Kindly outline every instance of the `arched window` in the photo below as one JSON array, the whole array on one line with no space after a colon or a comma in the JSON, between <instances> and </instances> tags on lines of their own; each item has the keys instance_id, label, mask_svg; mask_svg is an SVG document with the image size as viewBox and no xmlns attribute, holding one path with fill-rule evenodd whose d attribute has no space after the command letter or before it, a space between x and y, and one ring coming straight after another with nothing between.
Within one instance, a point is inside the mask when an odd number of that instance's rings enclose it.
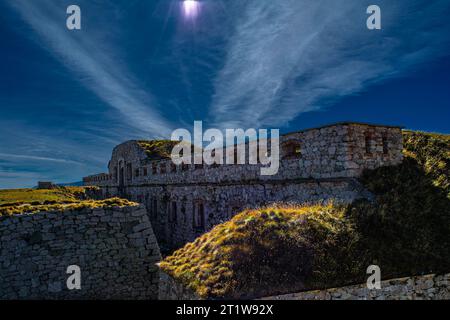
<instances>
[{"instance_id":1,"label":"arched window","mask_svg":"<svg viewBox=\"0 0 450 320\"><path fill-rule=\"evenodd\" d=\"M366 133L365 136L365 148L366 154L371 154L372 152L372 135L370 133Z\"/></svg>"},{"instance_id":2,"label":"arched window","mask_svg":"<svg viewBox=\"0 0 450 320\"><path fill-rule=\"evenodd\" d=\"M186 218L186 205L185 201L187 200L184 199L181 206L181 214L183 223L185 223L187 219Z\"/></svg>"},{"instance_id":3,"label":"arched window","mask_svg":"<svg viewBox=\"0 0 450 320\"><path fill-rule=\"evenodd\" d=\"M172 201L171 204L169 217L169 221L176 224L177 222L177 203L176 201Z\"/></svg>"},{"instance_id":4,"label":"arched window","mask_svg":"<svg viewBox=\"0 0 450 320\"><path fill-rule=\"evenodd\" d=\"M383 150L383 154L386 155L389 153L389 144L387 135L383 135L382 140Z\"/></svg>"},{"instance_id":5,"label":"arched window","mask_svg":"<svg viewBox=\"0 0 450 320\"><path fill-rule=\"evenodd\" d=\"M152 201L151 208L151 212L154 219L156 219L158 216L158 201L157 199L153 199Z\"/></svg>"},{"instance_id":6,"label":"arched window","mask_svg":"<svg viewBox=\"0 0 450 320\"><path fill-rule=\"evenodd\" d=\"M205 210L203 202L199 201L197 202L196 202L194 207L193 226L195 231L199 232L203 232L205 228Z\"/></svg>"},{"instance_id":7,"label":"arched window","mask_svg":"<svg viewBox=\"0 0 450 320\"><path fill-rule=\"evenodd\" d=\"M282 155L282 159L299 159L301 156L301 146L299 141L291 140L283 143L282 143L281 147Z\"/></svg>"},{"instance_id":8,"label":"arched window","mask_svg":"<svg viewBox=\"0 0 450 320\"><path fill-rule=\"evenodd\" d=\"M127 170L127 180L131 181L132 179L132 166L129 162L126 166Z\"/></svg>"}]
</instances>

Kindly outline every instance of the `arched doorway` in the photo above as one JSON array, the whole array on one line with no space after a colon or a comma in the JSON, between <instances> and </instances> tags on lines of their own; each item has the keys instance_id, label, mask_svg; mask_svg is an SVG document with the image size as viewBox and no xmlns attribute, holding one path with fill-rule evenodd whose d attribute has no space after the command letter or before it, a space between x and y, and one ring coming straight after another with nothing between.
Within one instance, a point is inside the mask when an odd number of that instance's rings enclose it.
<instances>
[{"instance_id":1,"label":"arched doorway","mask_svg":"<svg viewBox=\"0 0 450 320\"><path fill-rule=\"evenodd\" d=\"M125 175L124 162L122 161L120 161L118 166L119 168L119 187L123 187L125 183L124 184L125 178L124 180Z\"/></svg>"}]
</instances>

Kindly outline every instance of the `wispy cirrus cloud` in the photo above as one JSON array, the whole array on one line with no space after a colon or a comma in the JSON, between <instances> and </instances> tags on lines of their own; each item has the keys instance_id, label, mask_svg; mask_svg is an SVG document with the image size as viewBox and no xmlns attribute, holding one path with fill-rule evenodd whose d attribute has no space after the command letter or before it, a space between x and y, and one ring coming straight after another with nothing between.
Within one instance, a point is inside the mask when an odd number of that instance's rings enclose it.
<instances>
[{"instance_id":1,"label":"wispy cirrus cloud","mask_svg":"<svg viewBox=\"0 0 450 320\"><path fill-rule=\"evenodd\" d=\"M29 172L5 171L0 168L0 188L21 188L27 186L31 187L35 185L37 181L44 177L38 174L40 173ZM33 183L29 181L35 182ZM44 180L46 179L41 179Z\"/></svg>"},{"instance_id":2,"label":"wispy cirrus cloud","mask_svg":"<svg viewBox=\"0 0 450 320\"><path fill-rule=\"evenodd\" d=\"M82 163L76 161L65 159L56 158L44 157L30 155L20 154L16 154L0 153L0 157L5 159L20 159L38 161L55 162L69 164L80 164Z\"/></svg>"},{"instance_id":3,"label":"wispy cirrus cloud","mask_svg":"<svg viewBox=\"0 0 450 320\"><path fill-rule=\"evenodd\" d=\"M81 82L108 105L120 112L122 120L131 127L156 137L166 136L173 125L161 116L157 109L157 104L153 96L140 86L138 81L129 73L119 59L114 56L114 46L110 46L103 39L108 37L107 32L112 26L104 25L101 36L96 37L97 28L88 30L70 31L65 28L65 10L69 3L42 0L38 1L16 0L8 3L19 12L22 17L42 39L43 46L69 67Z\"/></svg>"},{"instance_id":4,"label":"wispy cirrus cloud","mask_svg":"<svg viewBox=\"0 0 450 320\"><path fill-rule=\"evenodd\" d=\"M342 97L359 93L370 85L407 72L410 67L438 56L449 46L448 34L450 27L447 17L450 11L449 1L402 0L398 1L376 1L382 9L382 31L369 31L366 27L366 8L373 2L365 1L328 1L286 0L282 1L250 1L246 3L243 13L236 21L236 27L229 41L225 64L215 80L215 93L210 113L215 125L224 127L285 125L301 113L320 109Z\"/></svg>"},{"instance_id":5,"label":"wispy cirrus cloud","mask_svg":"<svg viewBox=\"0 0 450 320\"><path fill-rule=\"evenodd\" d=\"M9 137L5 139L0 139L0 187L33 187L38 180L48 180L60 183L76 181L80 181L82 176L104 171L109 157L112 144L107 138L87 132L68 132L63 129L54 128L49 131L32 125L34 124L14 121L4 121L0 119L0 137Z\"/></svg>"}]
</instances>

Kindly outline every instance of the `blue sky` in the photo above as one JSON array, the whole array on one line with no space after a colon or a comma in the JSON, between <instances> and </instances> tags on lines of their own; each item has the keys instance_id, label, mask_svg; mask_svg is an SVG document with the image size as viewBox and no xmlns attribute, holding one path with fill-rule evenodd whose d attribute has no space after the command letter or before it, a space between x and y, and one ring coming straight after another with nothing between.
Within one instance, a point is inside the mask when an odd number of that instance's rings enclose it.
<instances>
[{"instance_id":1,"label":"blue sky","mask_svg":"<svg viewBox=\"0 0 450 320\"><path fill-rule=\"evenodd\" d=\"M412 129L449 133L450 106L450 3L446 0L407 0L389 1L333 0L312 1L306 0L205 0L200 2L200 13L194 18L184 16L181 2L169 0L87 1L42 0L0 0L0 29L2 37L0 58L0 188L31 187L39 180L62 182L80 181L82 176L105 171L112 147L128 139L169 137L172 130L181 127L191 129L194 120L203 120L205 127L232 128L278 128L286 132L344 120L403 125ZM382 12L382 31L369 31L366 27L366 8L372 4L380 5ZM66 8L72 4L80 5L82 13L82 31L69 31L66 27Z\"/></svg>"}]
</instances>

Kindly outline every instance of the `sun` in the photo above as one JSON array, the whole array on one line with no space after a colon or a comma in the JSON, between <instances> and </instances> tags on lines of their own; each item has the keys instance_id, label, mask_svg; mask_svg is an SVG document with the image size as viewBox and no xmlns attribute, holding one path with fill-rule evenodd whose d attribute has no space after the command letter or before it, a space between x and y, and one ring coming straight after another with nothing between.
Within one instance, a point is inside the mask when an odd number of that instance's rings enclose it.
<instances>
[{"instance_id":1,"label":"sun","mask_svg":"<svg viewBox=\"0 0 450 320\"><path fill-rule=\"evenodd\" d=\"M185 17L190 18L194 18L198 16L200 9L200 5L199 1L193 0L186 0L184 1L183 2L183 8Z\"/></svg>"}]
</instances>

